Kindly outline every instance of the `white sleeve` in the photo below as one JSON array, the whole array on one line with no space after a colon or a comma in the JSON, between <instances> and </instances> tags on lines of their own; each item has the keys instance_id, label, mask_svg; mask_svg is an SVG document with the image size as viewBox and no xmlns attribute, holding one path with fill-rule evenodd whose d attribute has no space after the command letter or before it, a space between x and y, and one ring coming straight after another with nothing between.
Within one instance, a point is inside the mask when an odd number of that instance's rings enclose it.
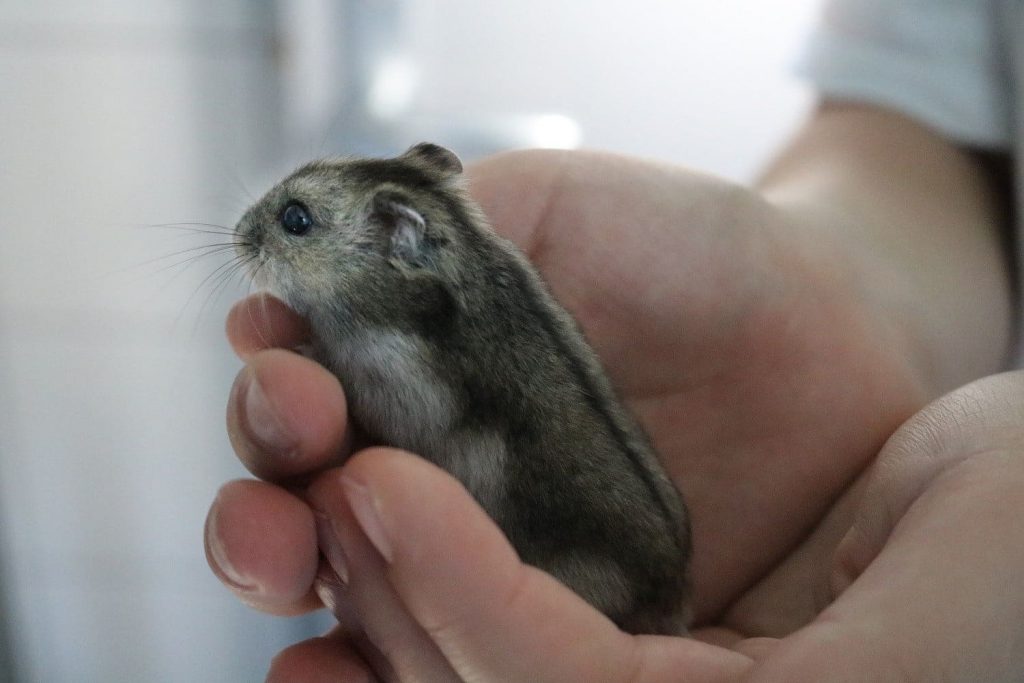
<instances>
[{"instance_id":1,"label":"white sleeve","mask_svg":"<svg viewBox=\"0 0 1024 683\"><path fill-rule=\"evenodd\" d=\"M1005 148L1012 144L1010 77L999 35L996 7L991 0L826 0L822 21L809 42L797 68L826 97L870 102L896 109L961 142L982 147Z\"/></svg>"}]
</instances>

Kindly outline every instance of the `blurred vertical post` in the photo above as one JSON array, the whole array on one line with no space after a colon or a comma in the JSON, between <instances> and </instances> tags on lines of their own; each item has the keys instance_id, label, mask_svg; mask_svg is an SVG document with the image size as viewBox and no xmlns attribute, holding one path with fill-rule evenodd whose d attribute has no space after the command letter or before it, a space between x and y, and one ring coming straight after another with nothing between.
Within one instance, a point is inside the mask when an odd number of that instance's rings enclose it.
<instances>
[{"instance_id":1,"label":"blurred vertical post","mask_svg":"<svg viewBox=\"0 0 1024 683\"><path fill-rule=\"evenodd\" d=\"M13 617L8 607L5 589L6 584L5 580L6 572L4 563L0 557L0 682L7 683L16 683L19 679L14 658L11 636L9 632L9 625L13 622Z\"/></svg>"},{"instance_id":2,"label":"blurred vertical post","mask_svg":"<svg viewBox=\"0 0 1024 683\"><path fill-rule=\"evenodd\" d=\"M312 149L311 155L322 155L330 151L371 155L384 155L396 144L394 119L403 115L415 88L403 51L404 1L400 0L276 0L282 53L279 72L285 126L291 147L299 149L312 143L311 137L318 138L317 147L327 146L335 149ZM385 111L379 111L378 101L383 101Z\"/></svg>"},{"instance_id":3,"label":"blurred vertical post","mask_svg":"<svg viewBox=\"0 0 1024 683\"><path fill-rule=\"evenodd\" d=\"M7 574L6 558L0 555L0 683L17 683L21 680L18 675L10 626L14 621L14 617L7 599L8 584L6 580Z\"/></svg>"},{"instance_id":4,"label":"blurred vertical post","mask_svg":"<svg viewBox=\"0 0 1024 683\"><path fill-rule=\"evenodd\" d=\"M4 524L2 508L0 504L0 683L18 683L21 679L18 672L11 626L14 622L15 617L8 598L8 593L10 589L8 559L5 553L11 546L4 532L8 527ZM2 319L0 319L0 388L7 388L13 385L6 368L6 359L2 353L4 328ZM6 416L9 411L0 411L0 433L7 432L13 425L9 424L10 418ZM0 394L0 406L11 406L11 396ZM0 465L0 493L4 490L4 468ZM4 457L0 451L0 458Z\"/></svg>"}]
</instances>

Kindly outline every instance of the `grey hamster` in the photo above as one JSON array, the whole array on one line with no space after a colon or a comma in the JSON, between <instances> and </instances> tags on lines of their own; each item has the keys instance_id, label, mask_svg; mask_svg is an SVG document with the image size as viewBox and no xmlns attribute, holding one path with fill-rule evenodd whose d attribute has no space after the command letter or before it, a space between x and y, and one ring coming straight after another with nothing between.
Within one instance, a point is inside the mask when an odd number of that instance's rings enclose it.
<instances>
[{"instance_id":1,"label":"grey hamster","mask_svg":"<svg viewBox=\"0 0 1024 683\"><path fill-rule=\"evenodd\" d=\"M682 499L663 471L646 435L619 403L597 359L570 316L557 304L521 251L495 233L461 187L461 162L450 150L424 142L391 159L344 158L313 161L286 177L246 212L235 228L240 250L259 284L265 285L311 322L313 356L338 376L347 395L352 419L372 442L403 448L425 457L454 475L497 523L524 561L552 574L629 633L684 634L689 597L687 566L690 553L689 522Z\"/></svg>"}]
</instances>

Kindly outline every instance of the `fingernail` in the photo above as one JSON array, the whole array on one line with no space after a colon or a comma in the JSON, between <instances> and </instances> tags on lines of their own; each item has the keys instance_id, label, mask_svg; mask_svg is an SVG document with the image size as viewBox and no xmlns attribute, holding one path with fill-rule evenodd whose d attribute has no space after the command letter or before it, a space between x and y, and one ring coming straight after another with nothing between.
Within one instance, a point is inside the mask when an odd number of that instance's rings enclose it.
<instances>
[{"instance_id":1,"label":"fingernail","mask_svg":"<svg viewBox=\"0 0 1024 683\"><path fill-rule=\"evenodd\" d=\"M314 588L319 598L326 608L336 615L340 610L340 606L345 583L341 581L333 568L326 559L321 558L314 584Z\"/></svg>"},{"instance_id":2,"label":"fingernail","mask_svg":"<svg viewBox=\"0 0 1024 683\"><path fill-rule=\"evenodd\" d=\"M346 583L341 582L328 560L321 556L314 584L314 590L323 604L334 616L343 630L349 633L355 633L361 631L363 627L360 617L353 603L353 598Z\"/></svg>"},{"instance_id":3,"label":"fingernail","mask_svg":"<svg viewBox=\"0 0 1024 683\"><path fill-rule=\"evenodd\" d=\"M342 476L342 486L351 509L364 533L386 562L392 562L394 550L381 522L379 504L377 500L365 485L346 476Z\"/></svg>"},{"instance_id":4,"label":"fingernail","mask_svg":"<svg viewBox=\"0 0 1024 683\"><path fill-rule=\"evenodd\" d=\"M317 537L320 550L335 573L338 584L347 585L348 579L347 561L330 519L323 513L316 511L314 513ZM327 576L328 581L331 576Z\"/></svg>"},{"instance_id":5,"label":"fingernail","mask_svg":"<svg viewBox=\"0 0 1024 683\"><path fill-rule=\"evenodd\" d=\"M244 396L244 408L246 419L251 435L261 445L271 450L280 451L288 451L294 446L294 440L285 429L279 417L273 409L257 379L253 375L245 389Z\"/></svg>"},{"instance_id":6,"label":"fingernail","mask_svg":"<svg viewBox=\"0 0 1024 683\"><path fill-rule=\"evenodd\" d=\"M220 571L225 579L237 590L245 592L257 592L259 587L251 578L238 571L230 562L218 530L216 506L213 506L207 521L207 546L210 558Z\"/></svg>"}]
</instances>

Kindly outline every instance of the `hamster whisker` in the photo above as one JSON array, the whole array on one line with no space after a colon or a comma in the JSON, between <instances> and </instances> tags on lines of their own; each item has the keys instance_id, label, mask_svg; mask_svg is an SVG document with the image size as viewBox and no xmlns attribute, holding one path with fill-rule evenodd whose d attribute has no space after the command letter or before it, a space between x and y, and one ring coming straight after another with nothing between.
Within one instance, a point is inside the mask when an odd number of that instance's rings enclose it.
<instances>
[{"instance_id":1,"label":"hamster whisker","mask_svg":"<svg viewBox=\"0 0 1024 683\"><path fill-rule=\"evenodd\" d=\"M155 275L173 269L178 269L171 281L172 281L193 266L199 263L203 257L218 254L226 251L230 252L234 250L233 248L225 248L214 252L206 253L188 257L162 267L155 271Z\"/></svg>"},{"instance_id":2,"label":"hamster whisker","mask_svg":"<svg viewBox=\"0 0 1024 683\"><path fill-rule=\"evenodd\" d=\"M110 270L103 274L106 277L124 274L144 272L143 276L148 278L166 271L183 266L182 272L204 257L243 247L248 246L246 241L232 237L232 241L205 244L178 250L131 264L121 268ZM178 259L149 272L147 266L163 263L171 259Z\"/></svg>"},{"instance_id":3,"label":"hamster whisker","mask_svg":"<svg viewBox=\"0 0 1024 683\"><path fill-rule=\"evenodd\" d=\"M253 309L249 308L249 321L258 335L260 340L268 349L274 345L269 340L281 338L273 328L273 315L271 315L266 296L260 298L260 313L266 326L270 329L270 339L264 335L262 326L258 325L253 317ZM260 272L268 263L262 259L250 275L249 282L249 289L250 295L258 280Z\"/></svg>"},{"instance_id":4,"label":"hamster whisker","mask_svg":"<svg viewBox=\"0 0 1024 683\"><path fill-rule=\"evenodd\" d=\"M135 267L141 267L188 254L190 255L173 263L165 266L156 272L158 273L171 268L181 265L194 263L204 257L221 253L225 251L233 250L245 244L239 242L228 242L224 243L218 243L201 245L180 250L153 258L140 263ZM203 252L197 254L194 252Z\"/></svg>"},{"instance_id":5,"label":"hamster whisker","mask_svg":"<svg viewBox=\"0 0 1024 683\"><path fill-rule=\"evenodd\" d=\"M221 245L220 248L210 252L191 256L178 261L158 269L154 274L158 274L176 268L176 272L167 280L164 286L167 287L173 283L194 265L199 263L203 257L223 253L225 250L231 252L235 250L234 246ZM182 313L188 307L189 303L196 293L195 290L183 306ZM201 283L196 290L201 289L203 285ZM213 273L207 276L208 279ZM234 258L238 258L237 253Z\"/></svg>"},{"instance_id":6,"label":"hamster whisker","mask_svg":"<svg viewBox=\"0 0 1024 683\"><path fill-rule=\"evenodd\" d=\"M233 228L217 224L198 222L183 222L179 223L151 224L141 226L147 228L155 228L177 230L203 234L231 235L235 234Z\"/></svg>"},{"instance_id":7,"label":"hamster whisker","mask_svg":"<svg viewBox=\"0 0 1024 683\"><path fill-rule=\"evenodd\" d=\"M233 268L237 266L240 262L244 262L245 256L236 255L206 275L196 287L186 301L176 320L177 323L195 298L206 286L212 282L219 282L219 277ZM197 324L201 317L206 304L205 301L197 317Z\"/></svg>"},{"instance_id":8,"label":"hamster whisker","mask_svg":"<svg viewBox=\"0 0 1024 683\"><path fill-rule=\"evenodd\" d=\"M255 202L257 199L245 184L238 172L232 168L225 168L225 176L235 185L236 189L240 190L251 202Z\"/></svg>"},{"instance_id":9,"label":"hamster whisker","mask_svg":"<svg viewBox=\"0 0 1024 683\"><path fill-rule=\"evenodd\" d=\"M246 268L253 257L249 256L232 258L226 265L226 269L222 265L221 272L212 280L212 286L199 310L197 321L202 319L203 315L210 304L217 300L222 293L228 288L233 280Z\"/></svg>"},{"instance_id":10,"label":"hamster whisker","mask_svg":"<svg viewBox=\"0 0 1024 683\"><path fill-rule=\"evenodd\" d=\"M266 296L260 297L260 312L262 319L270 328L270 335L272 339L277 337L273 328L273 317L270 316ZM248 307L248 313L250 322L260 338L267 348L271 348L273 345L263 332L262 327L257 321L254 315L253 307ZM250 275L247 296L252 294L253 288L255 287L259 273L268 263L261 259Z\"/></svg>"}]
</instances>

